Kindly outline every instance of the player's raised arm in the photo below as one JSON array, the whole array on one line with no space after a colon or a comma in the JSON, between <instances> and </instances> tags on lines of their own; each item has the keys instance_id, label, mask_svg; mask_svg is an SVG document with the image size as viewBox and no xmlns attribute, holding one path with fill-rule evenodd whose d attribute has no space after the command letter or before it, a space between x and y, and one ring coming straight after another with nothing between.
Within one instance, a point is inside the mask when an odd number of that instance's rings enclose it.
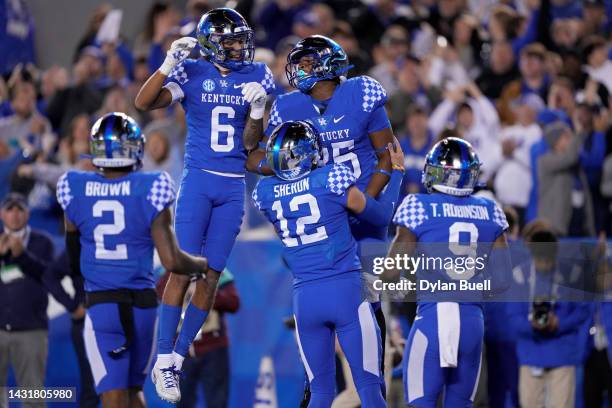
<instances>
[{"instance_id":1,"label":"player's raised arm","mask_svg":"<svg viewBox=\"0 0 612 408\"><path fill-rule=\"evenodd\" d=\"M267 176L273 175L274 174L272 170L269 166L266 158L264 149L260 148L250 152L247 159L246 165L246 169L251 172Z\"/></svg>"},{"instance_id":2,"label":"player's raised arm","mask_svg":"<svg viewBox=\"0 0 612 408\"><path fill-rule=\"evenodd\" d=\"M152 237L164 268L175 273L184 275L201 274L205 275L208 268L208 263L206 258L192 256L179 249L171 227L172 221L172 216L170 208L166 208L160 212L154 220L151 229Z\"/></svg>"},{"instance_id":3,"label":"player's raised arm","mask_svg":"<svg viewBox=\"0 0 612 408\"><path fill-rule=\"evenodd\" d=\"M172 70L181 62L188 57L190 53L197 43L197 39L190 37L183 37L174 41L167 53L165 60L158 70L154 73L149 78L143 85L136 96L134 104L137 109L144 111L167 107L178 97L172 92L183 92L179 90L173 91L172 88L166 88L163 86L166 79Z\"/></svg>"},{"instance_id":4,"label":"player's raised arm","mask_svg":"<svg viewBox=\"0 0 612 408\"><path fill-rule=\"evenodd\" d=\"M243 142L245 149L249 151L257 148L258 145L263 135L263 117L265 109L266 99L266 91L260 83L256 82L245 83L242 89L242 94L246 102L250 104L250 109L249 116L245 125L243 133Z\"/></svg>"},{"instance_id":5,"label":"player's raised arm","mask_svg":"<svg viewBox=\"0 0 612 408\"><path fill-rule=\"evenodd\" d=\"M378 159L378 163L370 180L366 189L366 191L370 196L375 197L381 192L389 180L389 175L392 169L392 162L389 151L386 147L389 143L393 143L395 138L391 127L390 126L381 130L370 133L369 135L372 145L376 150ZM383 107L380 108L384 111Z\"/></svg>"},{"instance_id":6,"label":"player's raised arm","mask_svg":"<svg viewBox=\"0 0 612 408\"><path fill-rule=\"evenodd\" d=\"M347 208L354 212L358 218L377 226L387 226L391 220L396 202L398 197L404 170L403 164L404 160L403 152L396 138L396 144L388 143L387 148L392 166L391 177L387 188L383 193L379 194L377 199L372 198L368 193L361 192L356 186L352 186L347 193Z\"/></svg>"}]
</instances>

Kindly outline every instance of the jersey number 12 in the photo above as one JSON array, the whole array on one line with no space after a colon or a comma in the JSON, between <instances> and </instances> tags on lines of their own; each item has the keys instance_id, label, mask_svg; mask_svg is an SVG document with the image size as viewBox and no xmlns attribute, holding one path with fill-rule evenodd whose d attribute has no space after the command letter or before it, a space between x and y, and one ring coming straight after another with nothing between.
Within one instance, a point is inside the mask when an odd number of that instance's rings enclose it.
<instances>
[{"instance_id":1,"label":"jersey number 12","mask_svg":"<svg viewBox=\"0 0 612 408\"><path fill-rule=\"evenodd\" d=\"M298 211L299 207L304 204L308 205L310 211L310 215L299 217L296 221L296 230L294 234L290 233L287 220L283 214L283 210L280 199L273 202L272 209L275 213L279 222L283 243L288 247L294 247L299 245L300 240L302 245L317 242L328 238L325 226L320 226L313 232L309 234L305 233L306 226L310 224L314 224L320 220L320 210L315 197L311 194L304 194L293 197L288 204L292 212Z\"/></svg>"}]
</instances>

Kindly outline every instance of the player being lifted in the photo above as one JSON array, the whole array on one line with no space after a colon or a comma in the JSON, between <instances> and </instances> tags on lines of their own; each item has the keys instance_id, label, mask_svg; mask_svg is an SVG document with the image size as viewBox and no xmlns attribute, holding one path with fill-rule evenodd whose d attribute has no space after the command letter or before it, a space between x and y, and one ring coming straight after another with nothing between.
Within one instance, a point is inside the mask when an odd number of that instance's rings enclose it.
<instances>
[{"instance_id":1,"label":"player being lifted","mask_svg":"<svg viewBox=\"0 0 612 408\"><path fill-rule=\"evenodd\" d=\"M325 36L314 35L299 41L287 57L286 74L290 84L299 90L281 95L275 101L271 110L266 133L268 137L277 125L286 120L307 120L319 131L323 163L342 163L351 168L356 180L356 186L371 197L377 197L389 180L391 172L391 159L385 147L395 139L384 107L387 97L385 90L376 80L367 76L358 76L345 80L344 76L349 68L348 56L339 44ZM387 237L387 226L376 226L364 221L352 219L351 232L360 245L367 241L384 242ZM250 154L248 165L249 170L265 174L272 174L263 159L263 151ZM373 305L377 319L382 331L383 345L386 331L384 318L377 293L371 292L368 298ZM370 278L374 275L363 275Z\"/></svg>"},{"instance_id":2,"label":"player being lifted","mask_svg":"<svg viewBox=\"0 0 612 408\"><path fill-rule=\"evenodd\" d=\"M297 338L303 363L310 383L311 397L308 407L330 407L335 395L335 338L336 334L347 358L363 407L386 407L380 385L382 375L380 363L382 347L380 333L372 308L365 297L360 274L361 268L356 240L350 232L349 213L376 226L386 226L390 221L399 192L403 170L403 154L397 143L397 151L389 144L394 167L388 188L375 200L356 187L357 179L352 169L342 163L329 164L317 169L321 152L318 132L310 123L299 121L288 121L277 127L268 140L265 159L276 176L261 179L253 193L253 199L256 205L274 225L284 245L283 257L294 276L294 289L293 306Z\"/></svg>"},{"instance_id":3,"label":"player being lifted","mask_svg":"<svg viewBox=\"0 0 612 408\"><path fill-rule=\"evenodd\" d=\"M82 273L85 283L87 310L84 332L87 355L97 390L104 407L132 407L145 406L141 391L151 358L157 309L157 300L153 270L153 251L155 246L164 267L184 275L204 272L208 267L206 259L191 256L179 250L171 228L172 216L170 207L175 197L173 182L166 172L142 173L135 171L140 167L144 149L144 138L139 127L133 119L122 113L110 113L99 119L91 130L91 148L93 164L98 168L99 172L84 172L70 171L61 177L57 186L57 198L65 213L66 245L72 268Z\"/></svg>"},{"instance_id":4,"label":"player being lifted","mask_svg":"<svg viewBox=\"0 0 612 408\"><path fill-rule=\"evenodd\" d=\"M197 38L203 58L186 59L196 44L196 40L186 36L173 43L162 66L145 83L136 98L135 104L140 109L150 110L165 107L177 101L181 102L185 111L188 131L185 148L185 167L177 199L175 228L180 247L191 254L206 254L210 267L203 279L197 279L195 292L186 310L182 327L175 345L174 337L180 319L182 302L189 282L189 277L171 274L164 291L160 315L158 350L158 358L153 370L153 376L159 396L171 402L179 401L178 373L190 345L204 322L213 303L219 275L223 270L242 222L245 190L244 174L247 151L257 147L261 137L266 94L274 87L272 73L264 64L252 62L254 53L253 32L239 13L229 8L218 8L203 15L197 27ZM169 368L174 369L177 375L171 376Z\"/></svg>"},{"instance_id":5,"label":"player being lifted","mask_svg":"<svg viewBox=\"0 0 612 408\"><path fill-rule=\"evenodd\" d=\"M510 274L510 261L504 232L508 226L504 213L492 200L471 196L481 170L479 159L469 143L461 139L450 137L437 143L428 153L423 173L423 182L429 194L411 194L405 197L392 220L397 226L397 232L388 257L419 254L443 259L465 257L487 259L487 269L479 271L473 268L460 272L457 267L444 270L428 270L421 268L416 271L416 278L430 282L455 282L459 279L482 280L486 275L502 277L491 285L503 286L504 274ZM417 314L407 341L404 362L404 382L406 402L412 407L435 408L439 397L444 390L444 407L471 407L475 395L481 364L481 355L484 327L480 293L450 293L442 297L421 293L417 284ZM397 279L399 273L395 269L382 278L389 280Z\"/></svg>"}]
</instances>

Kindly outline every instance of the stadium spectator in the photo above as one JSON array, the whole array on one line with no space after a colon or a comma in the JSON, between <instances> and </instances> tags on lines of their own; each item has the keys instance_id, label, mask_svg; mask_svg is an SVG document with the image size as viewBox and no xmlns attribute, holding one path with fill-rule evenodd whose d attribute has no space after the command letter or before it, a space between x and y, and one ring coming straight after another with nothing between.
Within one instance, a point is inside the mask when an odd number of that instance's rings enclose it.
<instances>
[{"instance_id":1,"label":"stadium spectator","mask_svg":"<svg viewBox=\"0 0 612 408\"><path fill-rule=\"evenodd\" d=\"M0 76L4 76L9 75L18 64L35 63L34 30L34 22L25 0L4 0L0 2Z\"/></svg>"},{"instance_id":2,"label":"stadium spectator","mask_svg":"<svg viewBox=\"0 0 612 408\"><path fill-rule=\"evenodd\" d=\"M331 34L331 38L337 42L344 49L347 54L352 67L349 72L351 76L357 76L365 74L368 71L372 64L369 56L364 50L360 48L359 44L354 34L351 26L345 21L337 21ZM283 55L288 54L285 51Z\"/></svg>"},{"instance_id":3,"label":"stadium spectator","mask_svg":"<svg viewBox=\"0 0 612 408\"><path fill-rule=\"evenodd\" d=\"M164 1L156 1L150 7L145 18L145 24L144 31L139 34L135 41L133 49L136 55L148 55L156 61L152 64L155 70L163 60L165 54L161 48L161 44L165 36L168 32L179 24L180 19L180 15L174 6ZM150 56L157 53L157 58Z\"/></svg>"},{"instance_id":4,"label":"stadium spectator","mask_svg":"<svg viewBox=\"0 0 612 408\"><path fill-rule=\"evenodd\" d=\"M79 408L96 408L101 400L96 393L91 368L87 359L83 334L85 315L86 311L84 306L85 302L84 282L82 276L71 269L68 258L67 252L63 251L48 267L43 277L43 283L45 287L49 292L66 310L70 314L71 322L71 330L70 335L77 357L79 367L80 385L80 390L78 398L79 404ZM73 295L69 294L62 285L62 280L69 275L71 280L73 289Z\"/></svg>"},{"instance_id":5,"label":"stadium spectator","mask_svg":"<svg viewBox=\"0 0 612 408\"><path fill-rule=\"evenodd\" d=\"M590 307L586 304L566 301L568 295L563 285L558 262L558 245L556 236L550 231L542 230L531 235L531 242L537 244L529 246L534 260L515 268L515 273L520 273L524 284L524 291L529 294L530 302L512 302L507 305L511 325L517 336L517 354L520 367L519 376L519 396L522 407L543 407L546 401L556 408L571 408L575 405L576 366L581 364L580 335L579 331L589 316Z\"/></svg>"},{"instance_id":6,"label":"stadium spectator","mask_svg":"<svg viewBox=\"0 0 612 408\"><path fill-rule=\"evenodd\" d=\"M520 96L529 93L535 93L545 101L548 100L548 91L550 84L550 78L546 75L545 68L546 49L542 44L534 43L525 47L521 50L519 62L520 78L507 84L503 87L499 102L497 107L499 112L502 123L513 124L515 120L510 107L511 102Z\"/></svg>"},{"instance_id":7,"label":"stadium spectator","mask_svg":"<svg viewBox=\"0 0 612 408\"><path fill-rule=\"evenodd\" d=\"M408 108L412 105L418 105L429 112L441 101L442 97L439 87L432 86L428 83L426 71L419 59L413 55L410 55L402 61L398 74L398 90L390 96L387 106L390 120L393 127L398 133L404 130L404 126L407 122L405 116Z\"/></svg>"},{"instance_id":8,"label":"stadium spectator","mask_svg":"<svg viewBox=\"0 0 612 408\"><path fill-rule=\"evenodd\" d=\"M584 68L591 79L603 83L607 88L609 93L612 93L612 62L608 58L608 48L606 42L603 38L596 36L585 39L583 46L583 62L585 66Z\"/></svg>"},{"instance_id":9,"label":"stadium spectator","mask_svg":"<svg viewBox=\"0 0 612 408\"><path fill-rule=\"evenodd\" d=\"M499 117L494 107L473 82L468 84L446 92L444 101L439 104L429 117L429 127L434 135L438 135L450 123L454 123L460 136L472 144L484 165L481 169L481 181L486 183L496 170L501 159L501 151L498 140L499 124Z\"/></svg>"},{"instance_id":10,"label":"stadium spectator","mask_svg":"<svg viewBox=\"0 0 612 408\"><path fill-rule=\"evenodd\" d=\"M389 95L394 94L398 89L398 71L402 64L410 49L409 35L406 29L399 25L391 25L385 31L384 35L381 37L380 42L373 51L373 55L376 65L369 70L368 74L379 81Z\"/></svg>"},{"instance_id":11,"label":"stadium spectator","mask_svg":"<svg viewBox=\"0 0 612 408\"><path fill-rule=\"evenodd\" d=\"M404 165L405 171L399 198L398 203L406 194L417 193L424 193L425 189L421 181L421 175L425 160L426 155L436 141L436 136L427 128L427 112L416 103L407 109L406 114L406 120L405 133L400 133L399 139L405 158Z\"/></svg>"},{"instance_id":12,"label":"stadium spectator","mask_svg":"<svg viewBox=\"0 0 612 408\"><path fill-rule=\"evenodd\" d=\"M54 128L59 129L60 134L64 134L67 130L72 119L76 116L82 113L93 114L101 105L103 97L101 91L92 83L101 72L101 67L96 57L90 54L94 49L89 47L89 51L85 51L73 66L73 72L72 83L67 87L58 91L50 101L47 108L47 114Z\"/></svg>"},{"instance_id":13,"label":"stadium spectator","mask_svg":"<svg viewBox=\"0 0 612 408\"><path fill-rule=\"evenodd\" d=\"M562 122L556 122L547 126L544 130L543 139L550 150L538 158L537 163L538 185L538 217L549 222L555 232L562 236L568 235L574 211L581 211L582 216L577 218L578 222L583 228L580 234L594 236L592 203L586 177L583 171L579 166L580 152L584 142L584 137L582 133L574 134L570 127ZM579 203L572 200L576 177L578 177L582 198Z\"/></svg>"},{"instance_id":14,"label":"stadium spectator","mask_svg":"<svg viewBox=\"0 0 612 408\"><path fill-rule=\"evenodd\" d=\"M574 115L574 111L576 106L575 99L575 92L574 85L570 79L566 77L557 77L552 81L548 95L548 101L547 105L549 109L560 110L566 113L571 119Z\"/></svg>"},{"instance_id":15,"label":"stadium spectator","mask_svg":"<svg viewBox=\"0 0 612 408\"><path fill-rule=\"evenodd\" d=\"M102 3L96 7L89 19L85 32L79 41L75 50L73 58L74 63L81 58L82 52L86 47L92 45L95 41L96 35L108 13L112 10L112 5L108 3Z\"/></svg>"},{"instance_id":16,"label":"stadium spectator","mask_svg":"<svg viewBox=\"0 0 612 408\"><path fill-rule=\"evenodd\" d=\"M143 159L143 171L164 171L168 172L174 181L178 183L182 172L181 155L177 147L170 144L170 138L167 133L170 129L166 127L157 126L148 128L151 129L146 133L147 141L145 148L145 155Z\"/></svg>"},{"instance_id":17,"label":"stadium spectator","mask_svg":"<svg viewBox=\"0 0 612 408\"><path fill-rule=\"evenodd\" d=\"M462 13L454 22L453 29L452 44L458 54L459 60L463 68L467 71L470 78L474 79L481 72L482 61L480 55L482 44L478 30L478 22L475 17L466 13Z\"/></svg>"},{"instance_id":18,"label":"stadium spectator","mask_svg":"<svg viewBox=\"0 0 612 408\"><path fill-rule=\"evenodd\" d=\"M332 8L323 3L316 3L311 5L308 9L302 11L296 15L292 29L293 33L299 37L304 38L315 34L327 36L331 36L335 25L335 16Z\"/></svg>"},{"instance_id":19,"label":"stadium spectator","mask_svg":"<svg viewBox=\"0 0 612 408\"><path fill-rule=\"evenodd\" d=\"M40 388L44 387L47 356L48 319L47 312L48 295L41 280L49 261L53 256L53 244L48 236L28 226L29 212L25 198L17 193L10 193L1 201L0 218L2 222L2 231L0 237L0 384L6 385L9 366L13 369L18 386ZM45 403L25 403L24 407L43 407ZM2 394L3 406L7 406L6 393Z\"/></svg>"},{"instance_id":20,"label":"stadium spectator","mask_svg":"<svg viewBox=\"0 0 612 408\"><path fill-rule=\"evenodd\" d=\"M532 185L531 180L531 168L530 155L531 147L542 138L542 130L536 122L536 114L546 106L540 97L534 94L527 94L513 102L513 113L518 120L514 125L502 128L500 136L503 158L495 177L494 186L497 199L504 205L514 207L518 213L520 226L524 224L525 212L527 206Z\"/></svg>"},{"instance_id":21,"label":"stadium spectator","mask_svg":"<svg viewBox=\"0 0 612 408\"><path fill-rule=\"evenodd\" d=\"M266 39L261 44L270 49L275 49L279 41L287 36L291 35L294 21L297 14L309 8L307 0L275 0L269 2L264 6L259 15L258 22L261 27L265 29L266 35Z\"/></svg>"},{"instance_id":22,"label":"stadium spectator","mask_svg":"<svg viewBox=\"0 0 612 408\"><path fill-rule=\"evenodd\" d=\"M14 113L8 117L0 118L0 139L10 147L10 153L15 153L13 152L21 146L24 150L26 155L33 155L42 151L45 155L49 154L55 143L55 136L52 130L49 122L36 108L36 91L33 83L24 81L17 82L12 90L11 103L11 108Z\"/></svg>"}]
</instances>

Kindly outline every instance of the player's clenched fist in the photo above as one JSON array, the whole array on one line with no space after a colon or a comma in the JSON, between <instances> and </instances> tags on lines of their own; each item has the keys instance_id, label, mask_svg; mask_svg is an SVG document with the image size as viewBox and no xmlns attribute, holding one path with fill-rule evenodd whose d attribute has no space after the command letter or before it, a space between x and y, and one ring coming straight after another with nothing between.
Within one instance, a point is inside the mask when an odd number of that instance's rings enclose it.
<instances>
[{"instance_id":1,"label":"player's clenched fist","mask_svg":"<svg viewBox=\"0 0 612 408\"><path fill-rule=\"evenodd\" d=\"M196 39L192 37L182 37L182 38L175 40L168 51L165 59L159 70L162 74L167 75L171 72L174 67L188 57L191 52L197 43Z\"/></svg>"},{"instance_id":2,"label":"player's clenched fist","mask_svg":"<svg viewBox=\"0 0 612 408\"><path fill-rule=\"evenodd\" d=\"M245 101L251 105L250 117L253 119L262 119L265 108L266 96L266 92L262 85L258 82L250 82L243 85L242 90L242 94Z\"/></svg>"}]
</instances>

